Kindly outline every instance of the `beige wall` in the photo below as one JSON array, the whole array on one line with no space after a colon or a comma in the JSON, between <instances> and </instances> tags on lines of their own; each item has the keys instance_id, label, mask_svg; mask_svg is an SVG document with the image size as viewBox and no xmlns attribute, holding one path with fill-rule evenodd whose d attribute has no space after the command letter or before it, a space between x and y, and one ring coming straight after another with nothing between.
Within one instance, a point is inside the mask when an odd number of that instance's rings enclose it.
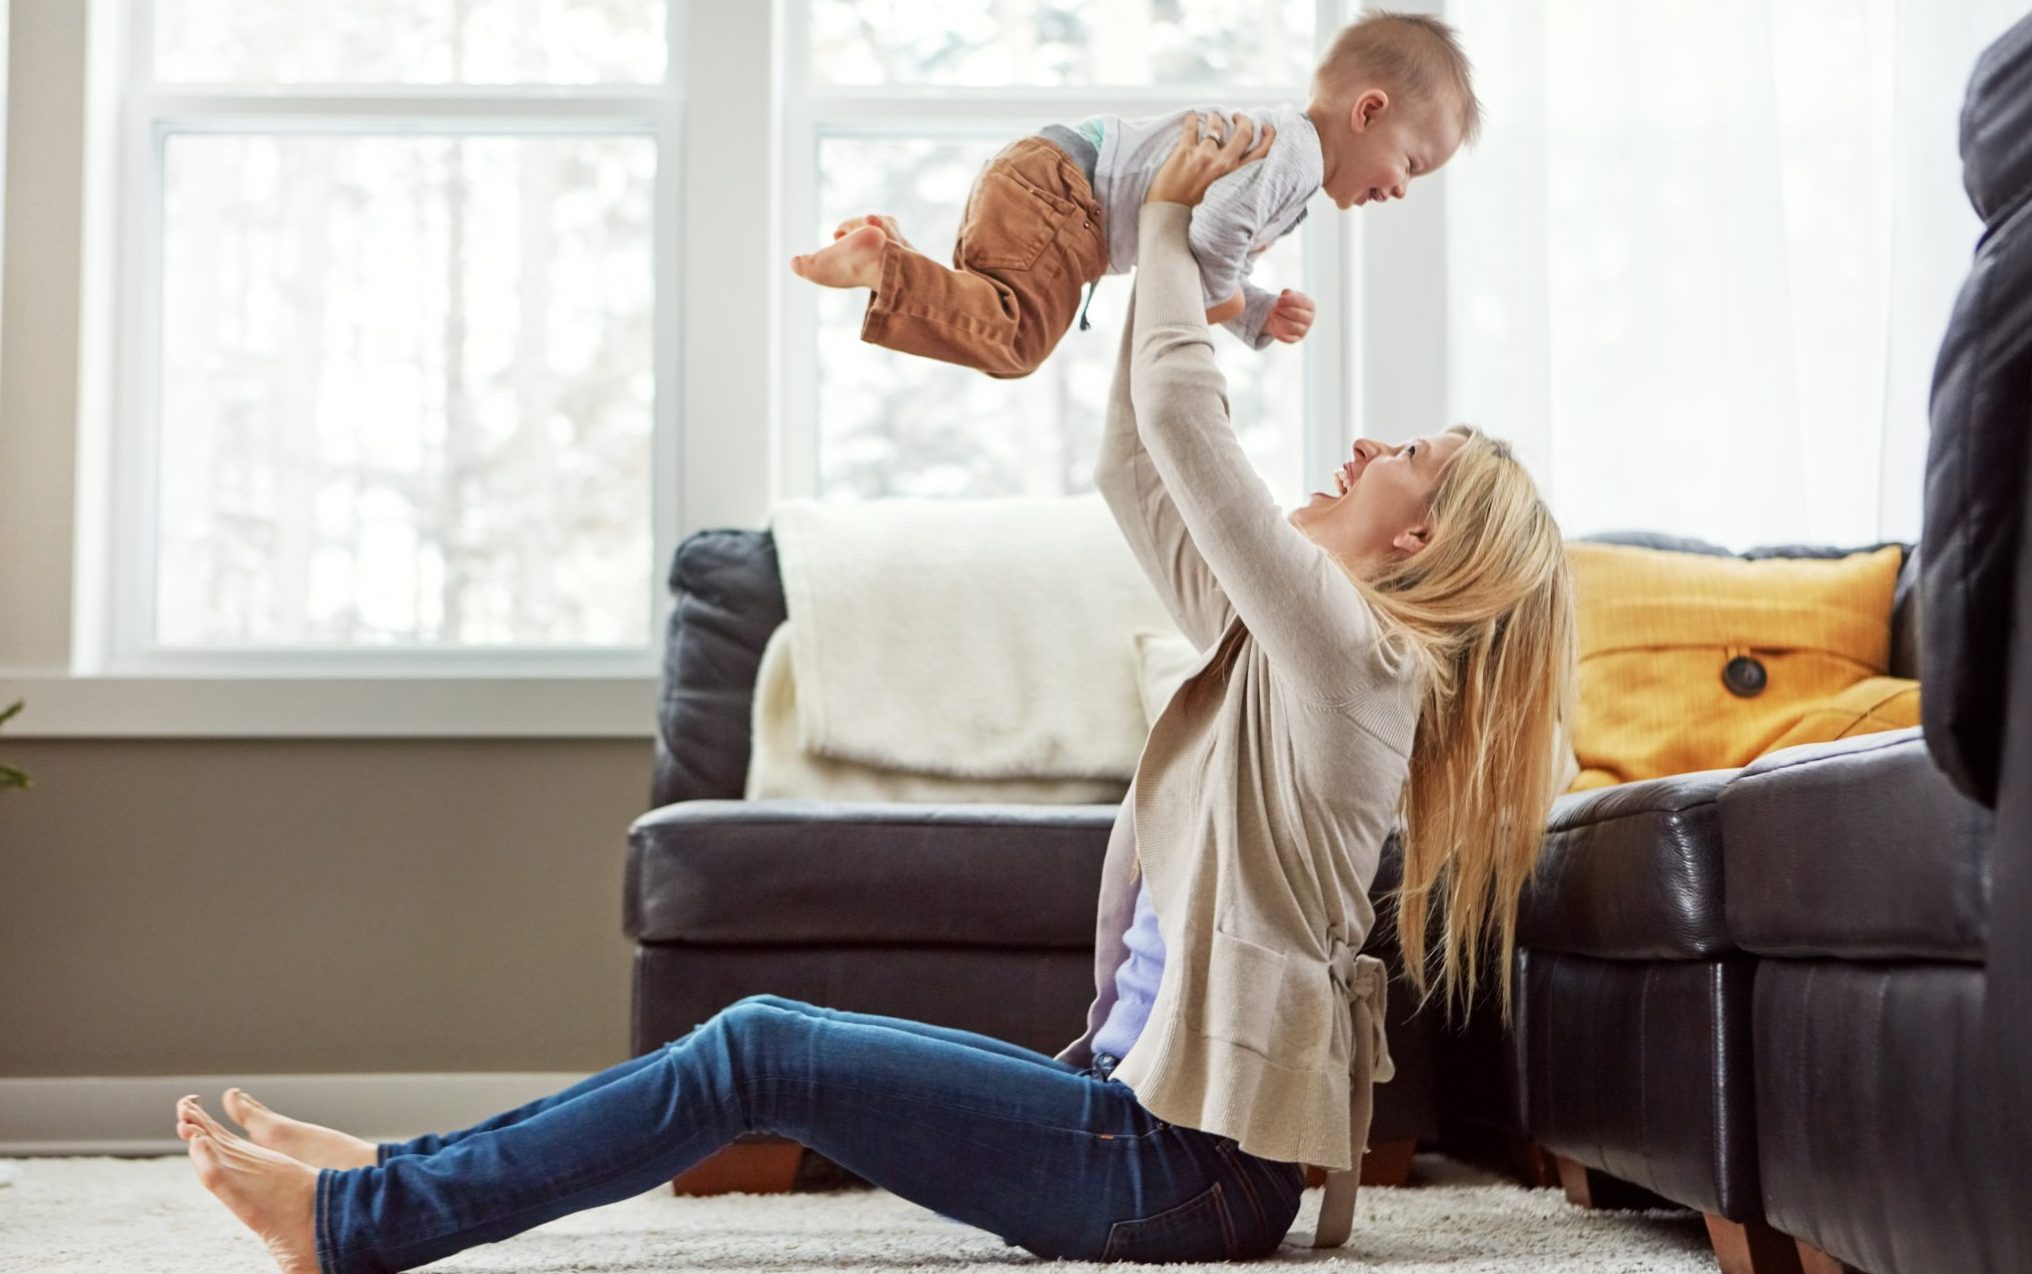
<instances>
[{"instance_id":1,"label":"beige wall","mask_svg":"<svg viewBox=\"0 0 2032 1274\"><path fill-rule=\"evenodd\" d=\"M620 932L627 823L647 806L651 761L649 741L13 741L0 732L0 758L31 771L36 788L0 794L0 1077L254 1072L592 1071L627 1057L630 945Z\"/></svg>"}]
</instances>

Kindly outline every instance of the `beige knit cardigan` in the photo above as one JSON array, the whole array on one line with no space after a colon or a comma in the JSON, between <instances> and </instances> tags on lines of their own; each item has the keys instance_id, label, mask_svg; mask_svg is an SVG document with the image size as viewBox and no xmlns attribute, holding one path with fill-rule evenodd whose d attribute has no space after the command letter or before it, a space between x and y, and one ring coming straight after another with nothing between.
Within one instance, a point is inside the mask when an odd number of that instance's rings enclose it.
<instances>
[{"instance_id":1,"label":"beige knit cardigan","mask_svg":"<svg viewBox=\"0 0 2032 1274\"><path fill-rule=\"evenodd\" d=\"M1085 1034L1058 1055L1079 1067L1092 1064L1091 1041L1110 1011L1136 893L1132 865L1140 857L1167 956L1144 1034L1114 1073L1158 1119L1234 1138L1246 1153L1320 1166L1331 1173L1313 1246L1339 1246L1348 1236L1370 1117L1372 1084L1392 1074L1383 1032L1385 966L1359 951L1375 920L1368 896L1405 779L1416 723L1415 679L1406 661L1381 646L1373 614L1336 566L1294 527L1244 455L1231 424L1187 238L1189 207L1156 202L1141 209L1139 265L1095 478L1139 562L1202 659L1153 724L1105 851L1096 930L1096 992Z\"/></svg>"}]
</instances>

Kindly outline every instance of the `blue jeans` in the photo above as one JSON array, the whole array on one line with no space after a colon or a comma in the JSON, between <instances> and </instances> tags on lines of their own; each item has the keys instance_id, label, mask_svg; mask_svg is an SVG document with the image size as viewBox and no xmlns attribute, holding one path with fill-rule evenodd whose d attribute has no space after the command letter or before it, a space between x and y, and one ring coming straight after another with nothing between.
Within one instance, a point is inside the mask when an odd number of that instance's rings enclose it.
<instances>
[{"instance_id":1,"label":"blue jeans","mask_svg":"<svg viewBox=\"0 0 2032 1274\"><path fill-rule=\"evenodd\" d=\"M738 1001L676 1041L464 1131L378 1146L376 1166L318 1172L315 1210L317 1253L322 1274L381 1274L423 1265L475 1245L501 1240L567 1214L633 1197L664 1184L745 1132L776 1132L816 1151L878 1186L954 1220L984 1229L1046 1259L1196 1261L1257 1258L1275 1251L1299 1209L1303 1168L1243 1153L1232 1139L1158 1120L1109 1074L1116 1059L1103 1055L1087 1070L989 1037L900 1019L835 1011L764 994Z\"/></svg>"}]
</instances>

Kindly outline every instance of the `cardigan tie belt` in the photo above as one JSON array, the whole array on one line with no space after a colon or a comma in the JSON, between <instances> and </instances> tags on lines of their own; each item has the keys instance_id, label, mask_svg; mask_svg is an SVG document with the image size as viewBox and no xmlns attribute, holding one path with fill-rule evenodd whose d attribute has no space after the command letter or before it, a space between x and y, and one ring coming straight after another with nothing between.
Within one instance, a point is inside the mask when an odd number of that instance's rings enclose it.
<instances>
[{"instance_id":1,"label":"cardigan tie belt","mask_svg":"<svg viewBox=\"0 0 2032 1274\"><path fill-rule=\"evenodd\" d=\"M1350 1005L1345 1027L1336 1028L1353 1036L1345 1040L1350 1082L1350 1145L1356 1148L1350 1169L1329 1174L1311 1247L1335 1247L1343 1245L1351 1233L1354 1209L1373 1108L1372 1083L1386 1082L1394 1076L1394 1063L1388 1052L1385 1022L1388 970L1379 958L1361 954L1344 940L1334 936L1329 971L1334 987Z\"/></svg>"}]
</instances>

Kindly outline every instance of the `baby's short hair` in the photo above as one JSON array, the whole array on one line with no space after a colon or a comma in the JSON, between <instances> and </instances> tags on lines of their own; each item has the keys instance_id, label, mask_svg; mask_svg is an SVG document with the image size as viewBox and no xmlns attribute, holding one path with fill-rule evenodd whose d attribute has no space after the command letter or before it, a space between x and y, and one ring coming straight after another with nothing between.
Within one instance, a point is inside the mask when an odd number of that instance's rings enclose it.
<instances>
[{"instance_id":1,"label":"baby's short hair","mask_svg":"<svg viewBox=\"0 0 2032 1274\"><path fill-rule=\"evenodd\" d=\"M1413 106L1453 104L1463 146L1473 142L1479 134L1482 109L1472 87L1471 66L1459 43L1455 29L1440 19L1426 15L1374 11L1339 31L1315 72L1312 88L1314 98L1336 106L1343 106L1357 93L1379 83Z\"/></svg>"}]
</instances>

